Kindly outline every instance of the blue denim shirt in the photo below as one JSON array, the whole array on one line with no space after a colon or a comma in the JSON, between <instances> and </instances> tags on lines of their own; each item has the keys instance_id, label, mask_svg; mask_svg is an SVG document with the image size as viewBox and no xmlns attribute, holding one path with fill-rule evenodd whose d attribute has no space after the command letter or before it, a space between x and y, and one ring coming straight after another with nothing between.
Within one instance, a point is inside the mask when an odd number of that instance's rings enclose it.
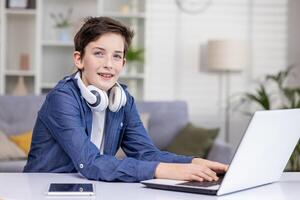
<instances>
[{"instance_id":1,"label":"blue denim shirt","mask_svg":"<svg viewBox=\"0 0 300 200\"><path fill-rule=\"evenodd\" d=\"M125 86L122 85L127 96L127 104L115 113L107 109L106 114L104 134L104 152L101 156L99 150L90 140L92 124L92 112L81 95L74 76L68 76L59 82L55 88L47 95L46 99L39 112L33 132L32 141L27 163L23 172L49 172L64 173L79 172L88 179L107 181L117 181L134 182L153 178L157 166L159 162L177 163L189 163L192 159L191 157L181 156L159 150L154 146L145 129L141 121L135 105L134 99L128 92ZM128 157L121 160L117 159L115 155L120 145Z\"/></svg>"}]
</instances>

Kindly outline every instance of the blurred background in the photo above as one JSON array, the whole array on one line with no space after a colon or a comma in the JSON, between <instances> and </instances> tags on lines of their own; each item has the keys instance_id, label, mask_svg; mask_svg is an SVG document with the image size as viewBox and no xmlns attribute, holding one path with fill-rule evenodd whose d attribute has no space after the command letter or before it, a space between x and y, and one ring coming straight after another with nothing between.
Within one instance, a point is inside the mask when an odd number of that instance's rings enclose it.
<instances>
[{"instance_id":1,"label":"blurred background","mask_svg":"<svg viewBox=\"0 0 300 200\"><path fill-rule=\"evenodd\" d=\"M128 62L119 82L127 84L132 95L139 101L183 101L187 103L189 121L197 126L220 129L218 139L230 144L234 147L238 144L255 110L299 107L300 67L300 23L300 1L294 0L132 0L0 0L0 95L33 95L47 94L61 78L73 72L72 54L73 50L73 36L81 25L85 16L108 16L121 21L134 29L135 37L127 58Z\"/></svg>"}]
</instances>

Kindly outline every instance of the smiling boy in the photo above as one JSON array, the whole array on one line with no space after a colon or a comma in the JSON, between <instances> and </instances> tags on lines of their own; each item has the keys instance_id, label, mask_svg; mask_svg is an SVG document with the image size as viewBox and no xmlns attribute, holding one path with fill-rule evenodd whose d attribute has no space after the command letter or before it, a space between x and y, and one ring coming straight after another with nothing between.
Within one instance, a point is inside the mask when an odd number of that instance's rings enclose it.
<instances>
[{"instance_id":1,"label":"smiling boy","mask_svg":"<svg viewBox=\"0 0 300 200\"><path fill-rule=\"evenodd\" d=\"M198 158L188 157L160 151L154 146L141 121L137 111L134 99L129 93L125 86L117 83L126 61L125 57L134 33L127 27L119 22L107 17L89 17L74 38L75 49L73 56L77 72L62 79L48 95L38 114L33 133L31 148L24 172L58 172L65 173L78 172L89 179L105 181L115 181L134 182L154 178L163 178L183 180L211 181L218 179L217 173L227 171L227 165ZM120 161L115 155L120 146L128 156ZM95 89L89 89L91 85Z\"/></svg>"}]
</instances>

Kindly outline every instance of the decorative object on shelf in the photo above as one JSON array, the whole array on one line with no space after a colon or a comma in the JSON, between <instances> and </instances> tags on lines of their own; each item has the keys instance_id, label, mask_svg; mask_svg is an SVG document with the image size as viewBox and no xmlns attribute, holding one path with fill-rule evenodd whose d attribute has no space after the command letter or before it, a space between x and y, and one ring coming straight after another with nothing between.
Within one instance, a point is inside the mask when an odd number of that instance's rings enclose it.
<instances>
[{"instance_id":1,"label":"decorative object on shelf","mask_svg":"<svg viewBox=\"0 0 300 200\"><path fill-rule=\"evenodd\" d=\"M56 33L56 39L60 41L67 42L71 40L71 29L72 25L71 21L71 17L73 10L74 9L70 8L66 11L68 12L64 15L63 13L57 13L59 14L50 13L50 17L54 20Z\"/></svg>"},{"instance_id":2,"label":"decorative object on shelf","mask_svg":"<svg viewBox=\"0 0 300 200\"><path fill-rule=\"evenodd\" d=\"M130 0L130 2L123 4L119 7L119 10L121 13L126 15L130 13L133 14L135 14L139 12L138 3L139 5L138 1L140 0Z\"/></svg>"},{"instance_id":3,"label":"decorative object on shelf","mask_svg":"<svg viewBox=\"0 0 300 200\"><path fill-rule=\"evenodd\" d=\"M19 76L18 79L16 86L14 89L12 94L18 96L26 95L28 94L28 90L26 86L25 81L23 76Z\"/></svg>"},{"instance_id":4,"label":"decorative object on shelf","mask_svg":"<svg viewBox=\"0 0 300 200\"><path fill-rule=\"evenodd\" d=\"M27 8L28 4L28 0L8 0L7 5L8 8L23 8L21 9Z\"/></svg>"},{"instance_id":5,"label":"decorative object on shelf","mask_svg":"<svg viewBox=\"0 0 300 200\"><path fill-rule=\"evenodd\" d=\"M212 0L175 0L175 2L178 8L183 12L190 14L197 14L202 13L207 10L210 5L212 4Z\"/></svg>"},{"instance_id":6,"label":"decorative object on shelf","mask_svg":"<svg viewBox=\"0 0 300 200\"><path fill-rule=\"evenodd\" d=\"M26 53L22 53L20 56L20 69L23 70L28 70L29 68L29 55Z\"/></svg>"},{"instance_id":7,"label":"decorative object on shelf","mask_svg":"<svg viewBox=\"0 0 300 200\"><path fill-rule=\"evenodd\" d=\"M235 110L239 109L238 110L245 114L253 116L253 112L243 111L244 107L248 110L254 106L258 106L253 110L265 109L263 110L280 109L287 109L300 108L300 87L292 87L287 85L289 78L295 76L293 72L294 67L291 66L286 69L281 71L274 75L266 75L263 81L259 83L258 89L254 92L246 92L241 95L238 95L238 102L236 106L235 105ZM286 171L300 171L300 141L299 141L289 161L287 166Z\"/></svg>"},{"instance_id":8,"label":"decorative object on shelf","mask_svg":"<svg viewBox=\"0 0 300 200\"><path fill-rule=\"evenodd\" d=\"M142 48L133 48L131 46L128 50L126 58L128 70L128 73L133 74L135 74L139 72L138 66L142 64L143 64L144 60L144 49Z\"/></svg>"},{"instance_id":9,"label":"decorative object on shelf","mask_svg":"<svg viewBox=\"0 0 300 200\"><path fill-rule=\"evenodd\" d=\"M208 63L208 68L212 71L220 73L220 77L221 85L225 85L225 92L221 86L221 93L222 95L224 91L225 97L224 98L226 103L225 104L224 128L225 132L225 138L226 142L230 142L230 137L229 133L230 129L230 105L229 101L230 91L230 77L231 73L237 72L241 72L243 68L245 68L247 64L247 54L246 45L244 42L237 40L210 40L207 45ZM223 82L225 77L225 83Z\"/></svg>"},{"instance_id":10,"label":"decorative object on shelf","mask_svg":"<svg viewBox=\"0 0 300 200\"><path fill-rule=\"evenodd\" d=\"M36 7L36 0L28 0L27 7L29 9L35 9Z\"/></svg>"},{"instance_id":11,"label":"decorative object on shelf","mask_svg":"<svg viewBox=\"0 0 300 200\"><path fill-rule=\"evenodd\" d=\"M127 4L123 4L120 8L120 12L123 14L128 14L130 11L130 6Z\"/></svg>"}]
</instances>

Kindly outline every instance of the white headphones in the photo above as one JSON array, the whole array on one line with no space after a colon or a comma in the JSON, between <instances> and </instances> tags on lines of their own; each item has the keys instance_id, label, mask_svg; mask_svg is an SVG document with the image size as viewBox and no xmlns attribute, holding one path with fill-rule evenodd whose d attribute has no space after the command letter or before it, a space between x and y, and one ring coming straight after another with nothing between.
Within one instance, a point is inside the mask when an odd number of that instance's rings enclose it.
<instances>
[{"instance_id":1,"label":"white headphones","mask_svg":"<svg viewBox=\"0 0 300 200\"><path fill-rule=\"evenodd\" d=\"M88 105L92 110L100 112L105 110L108 106L112 112L118 112L121 108L121 107L125 105L127 100L126 95L123 89L119 83L117 83L111 89L109 97L108 96L106 92L92 85L90 85L86 87L82 81L80 77L80 72L79 72L75 75L75 79L77 79L78 86L84 99L86 100Z\"/></svg>"}]
</instances>

